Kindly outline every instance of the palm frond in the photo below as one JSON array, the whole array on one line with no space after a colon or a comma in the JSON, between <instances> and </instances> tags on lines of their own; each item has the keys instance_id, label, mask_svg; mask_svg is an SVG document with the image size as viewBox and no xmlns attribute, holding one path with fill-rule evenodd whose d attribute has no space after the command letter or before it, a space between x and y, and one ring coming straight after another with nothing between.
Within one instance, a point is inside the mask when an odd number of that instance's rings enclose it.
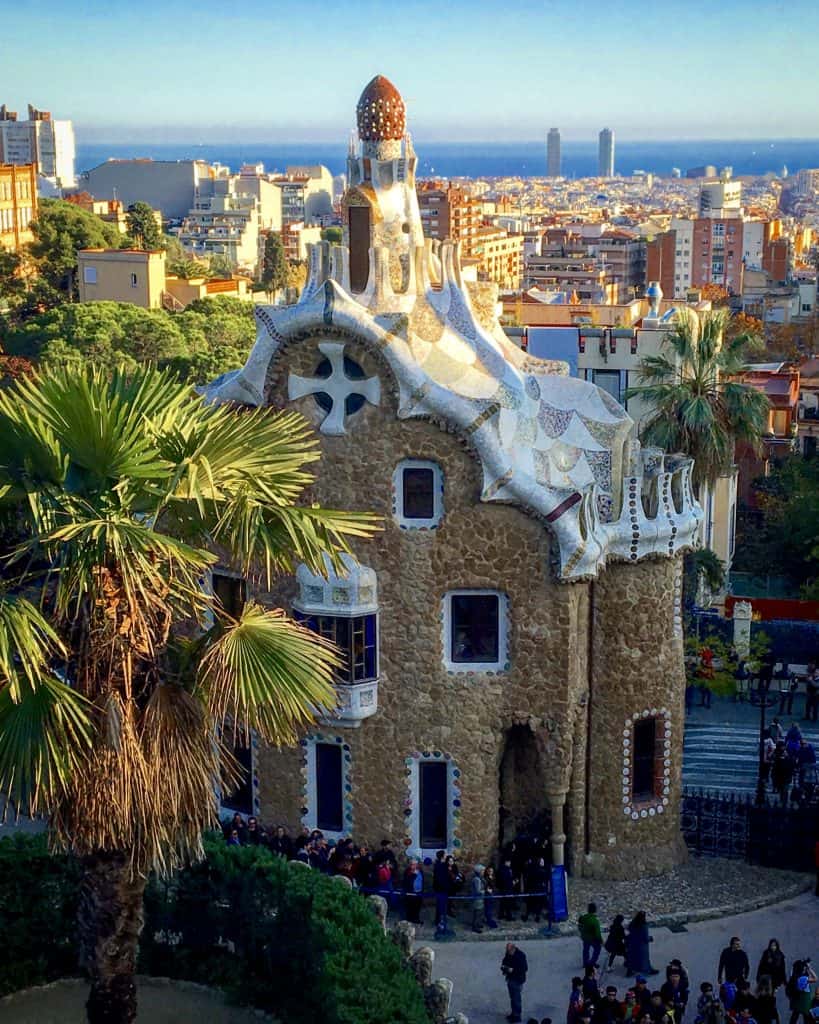
<instances>
[{"instance_id":1,"label":"palm frond","mask_svg":"<svg viewBox=\"0 0 819 1024\"><path fill-rule=\"evenodd\" d=\"M0 792L7 802L32 814L51 811L54 801L67 795L81 771L91 744L92 729L88 705L81 695L55 677L42 675L34 687L22 681L14 698L9 687L0 688Z\"/></svg>"},{"instance_id":2,"label":"palm frond","mask_svg":"<svg viewBox=\"0 0 819 1024\"><path fill-rule=\"evenodd\" d=\"M6 689L12 701L16 702L21 699L21 680L25 681L30 690L35 690L40 682L50 674L49 665L57 655L64 653L64 647L56 632L38 609L23 597L0 591L0 689Z\"/></svg>"},{"instance_id":3,"label":"palm frond","mask_svg":"<svg viewBox=\"0 0 819 1024\"><path fill-rule=\"evenodd\" d=\"M206 703L215 721L223 725L227 723L247 737L252 729L264 740L277 744L293 742L299 729L314 721L316 711L335 707L337 700L333 684L333 671L340 663L334 647L327 641L289 619L279 610L266 610L252 602L247 604L240 619L229 624L214 641L202 661L197 691Z\"/></svg>"}]
</instances>

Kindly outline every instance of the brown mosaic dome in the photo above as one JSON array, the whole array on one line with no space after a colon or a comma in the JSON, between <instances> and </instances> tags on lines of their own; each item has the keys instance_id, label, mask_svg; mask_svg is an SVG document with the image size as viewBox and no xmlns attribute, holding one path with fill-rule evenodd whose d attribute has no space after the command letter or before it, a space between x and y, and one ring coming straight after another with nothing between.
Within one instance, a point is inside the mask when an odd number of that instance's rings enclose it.
<instances>
[{"instance_id":1,"label":"brown mosaic dome","mask_svg":"<svg viewBox=\"0 0 819 1024\"><path fill-rule=\"evenodd\" d=\"M399 92L385 76L377 75L368 84L363 91L357 105L357 126L360 140L376 142L388 140L401 140L405 134L406 116L406 108Z\"/></svg>"}]
</instances>

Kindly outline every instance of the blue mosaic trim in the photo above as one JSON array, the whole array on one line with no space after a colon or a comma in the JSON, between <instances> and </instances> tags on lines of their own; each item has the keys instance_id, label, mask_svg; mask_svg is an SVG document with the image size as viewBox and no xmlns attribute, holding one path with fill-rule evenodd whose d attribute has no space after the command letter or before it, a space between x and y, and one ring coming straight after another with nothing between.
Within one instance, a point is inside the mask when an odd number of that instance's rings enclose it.
<instances>
[{"instance_id":1,"label":"blue mosaic trim","mask_svg":"<svg viewBox=\"0 0 819 1024\"><path fill-rule=\"evenodd\" d=\"M300 741L302 749L301 767L302 781L302 804L300 812L302 825L315 829L316 825L308 820L310 815L309 800L309 767L310 747L316 743L336 743L342 747L342 777L344 832L351 835L353 828L353 810L351 770L352 757L350 747L343 736L319 732L315 732Z\"/></svg>"}]
</instances>

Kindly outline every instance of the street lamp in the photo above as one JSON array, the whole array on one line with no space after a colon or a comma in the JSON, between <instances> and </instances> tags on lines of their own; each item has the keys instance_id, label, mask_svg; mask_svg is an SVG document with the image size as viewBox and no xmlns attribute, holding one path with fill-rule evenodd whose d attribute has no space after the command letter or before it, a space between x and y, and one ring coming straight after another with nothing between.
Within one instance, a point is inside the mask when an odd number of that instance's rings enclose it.
<instances>
[{"instance_id":1,"label":"street lamp","mask_svg":"<svg viewBox=\"0 0 819 1024\"><path fill-rule=\"evenodd\" d=\"M757 696L759 701L760 711L759 754L758 777L756 796L757 806L765 803L764 753L765 749L764 735L767 709L774 706L777 700L775 696L770 695L768 688L760 677L758 681Z\"/></svg>"}]
</instances>

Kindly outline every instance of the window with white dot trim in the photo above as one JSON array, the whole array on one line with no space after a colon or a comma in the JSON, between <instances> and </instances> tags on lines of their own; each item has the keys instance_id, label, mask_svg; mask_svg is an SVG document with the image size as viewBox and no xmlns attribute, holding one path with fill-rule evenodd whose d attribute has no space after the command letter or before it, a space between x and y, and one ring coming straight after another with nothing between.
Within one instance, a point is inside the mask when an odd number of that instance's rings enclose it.
<instances>
[{"instance_id":1,"label":"window with white dot trim","mask_svg":"<svg viewBox=\"0 0 819 1024\"><path fill-rule=\"evenodd\" d=\"M650 818L665 813L670 801L671 755L671 713L665 708L650 708L634 713L625 720L622 742L623 749L622 772L622 797L623 813L634 821Z\"/></svg>"},{"instance_id":2,"label":"window with white dot trim","mask_svg":"<svg viewBox=\"0 0 819 1024\"><path fill-rule=\"evenodd\" d=\"M443 476L440 466L434 461L415 459L407 459L401 461L396 467L393 478L393 509L395 517L402 529L433 529L439 525L443 515Z\"/></svg>"}]
</instances>

